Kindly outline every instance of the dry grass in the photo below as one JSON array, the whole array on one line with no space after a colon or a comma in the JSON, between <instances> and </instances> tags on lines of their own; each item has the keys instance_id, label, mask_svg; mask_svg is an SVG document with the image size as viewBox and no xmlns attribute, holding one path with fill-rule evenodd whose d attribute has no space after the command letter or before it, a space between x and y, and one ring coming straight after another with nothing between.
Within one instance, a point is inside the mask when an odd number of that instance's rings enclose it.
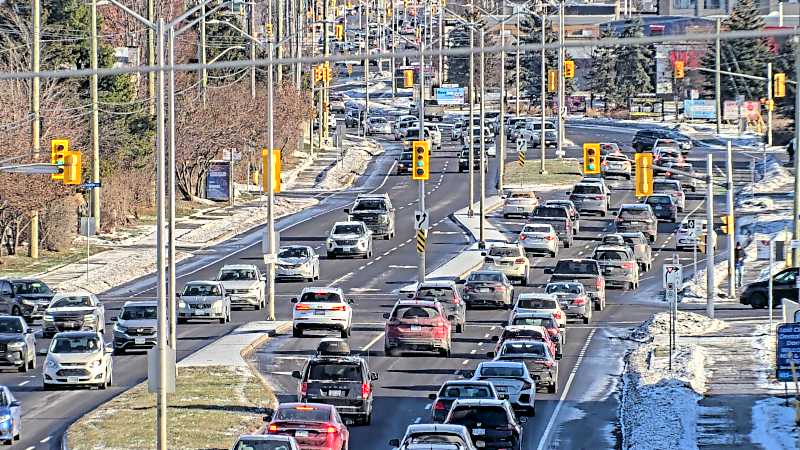
<instances>
[{"instance_id":1,"label":"dry grass","mask_svg":"<svg viewBox=\"0 0 800 450\"><path fill-rule=\"evenodd\" d=\"M273 407L277 403L274 394L248 369L235 369L222 366L179 369L175 394L168 397L168 424L169 442L167 447L171 449L229 449L239 434L257 431L261 424L264 408ZM147 386L145 382L120 395L76 422L68 431L68 442L72 450L142 450L155 448L155 396L147 392Z\"/></svg>"},{"instance_id":2,"label":"dry grass","mask_svg":"<svg viewBox=\"0 0 800 450\"><path fill-rule=\"evenodd\" d=\"M523 167L517 161L506 163L504 178L504 183L514 185L518 184L535 185L571 185L578 181L581 177L581 171L578 161L573 159L551 160L546 160L545 167L548 173L543 175L539 173L540 169L540 161L529 159Z\"/></svg>"},{"instance_id":3,"label":"dry grass","mask_svg":"<svg viewBox=\"0 0 800 450\"><path fill-rule=\"evenodd\" d=\"M80 261L86 258L86 247L74 247L66 251L54 252L40 249L39 258L35 259L22 255L13 255L0 257L0 270L4 276L29 276L33 274L45 272L64 265ZM101 246L93 245L90 248L90 255L94 255L108 249Z\"/></svg>"}]
</instances>

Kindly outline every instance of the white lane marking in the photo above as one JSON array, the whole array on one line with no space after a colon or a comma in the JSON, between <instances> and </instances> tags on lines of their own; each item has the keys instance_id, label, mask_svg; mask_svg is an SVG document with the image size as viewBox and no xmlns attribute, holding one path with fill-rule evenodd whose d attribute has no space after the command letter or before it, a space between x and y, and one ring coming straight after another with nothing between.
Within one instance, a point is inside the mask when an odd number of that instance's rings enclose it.
<instances>
[{"instance_id":1,"label":"white lane marking","mask_svg":"<svg viewBox=\"0 0 800 450\"><path fill-rule=\"evenodd\" d=\"M359 266L357 270L361 271L362 270L365 268L365 265L360 265L362 266Z\"/></svg>"},{"instance_id":2,"label":"white lane marking","mask_svg":"<svg viewBox=\"0 0 800 450\"><path fill-rule=\"evenodd\" d=\"M353 273L349 272L334 280L326 286L330 287L338 284L352 277Z\"/></svg>"},{"instance_id":3,"label":"white lane marking","mask_svg":"<svg viewBox=\"0 0 800 450\"><path fill-rule=\"evenodd\" d=\"M20 383L19 386L24 386L30 382L30 380L26 380L26 381Z\"/></svg>"},{"instance_id":4,"label":"white lane marking","mask_svg":"<svg viewBox=\"0 0 800 450\"><path fill-rule=\"evenodd\" d=\"M35 447L33 446L29 446L29 447L24 450L35 450Z\"/></svg>"},{"instance_id":5,"label":"white lane marking","mask_svg":"<svg viewBox=\"0 0 800 450\"><path fill-rule=\"evenodd\" d=\"M477 353L477 349L474 349L470 351L470 354L474 354L473 355Z\"/></svg>"},{"instance_id":6,"label":"white lane marking","mask_svg":"<svg viewBox=\"0 0 800 450\"><path fill-rule=\"evenodd\" d=\"M44 443L48 442L51 438L51 436L49 436L45 438L40 441L40 443Z\"/></svg>"},{"instance_id":7,"label":"white lane marking","mask_svg":"<svg viewBox=\"0 0 800 450\"><path fill-rule=\"evenodd\" d=\"M492 335L490 333L486 333L484 336L484 338L488 338Z\"/></svg>"},{"instance_id":8,"label":"white lane marking","mask_svg":"<svg viewBox=\"0 0 800 450\"><path fill-rule=\"evenodd\" d=\"M377 261L381 260L383 256L377 256L375 259L375 261Z\"/></svg>"},{"instance_id":9,"label":"white lane marking","mask_svg":"<svg viewBox=\"0 0 800 450\"><path fill-rule=\"evenodd\" d=\"M386 256L390 254L391 252L391 250L387 251L382 254L382 256Z\"/></svg>"},{"instance_id":10,"label":"white lane marking","mask_svg":"<svg viewBox=\"0 0 800 450\"><path fill-rule=\"evenodd\" d=\"M414 421L414 424L418 424L421 420L421 417L416 417Z\"/></svg>"},{"instance_id":11,"label":"white lane marking","mask_svg":"<svg viewBox=\"0 0 800 450\"><path fill-rule=\"evenodd\" d=\"M399 269L415 269L418 267L414 265L389 265L386 267L390 268Z\"/></svg>"},{"instance_id":12,"label":"white lane marking","mask_svg":"<svg viewBox=\"0 0 800 450\"><path fill-rule=\"evenodd\" d=\"M385 332L381 332L373 339L366 345L361 349L362 352L368 350L374 345L381 339L385 336Z\"/></svg>"},{"instance_id":13,"label":"white lane marking","mask_svg":"<svg viewBox=\"0 0 800 450\"><path fill-rule=\"evenodd\" d=\"M428 403L425 407L425 410L430 410L432 408L432 404Z\"/></svg>"},{"instance_id":14,"label":"white lane marking","mask_svg":"<svg viewBox=\"0 0 800 450\"><path fill-rule=\"evenodd\" d=\"M548 439L560 411L569 392L572 383L585 355L585 353L597 329L593 329L589 334L583 346L580 351L574 367L571 372L557 404L544 431L537 447L537 450L543 450L547 447Z\"/></svg>"},{"instance_id":15,"label":"white lane marking","mask_svg":"<svg viewBox=\"0 0 800 450\"><path fill-rule=\"evenodd\" d=\"M462 361L462 365L466 365L470 362L468 361L470 360L466 359Z\"/></svg>"}]
</instances>

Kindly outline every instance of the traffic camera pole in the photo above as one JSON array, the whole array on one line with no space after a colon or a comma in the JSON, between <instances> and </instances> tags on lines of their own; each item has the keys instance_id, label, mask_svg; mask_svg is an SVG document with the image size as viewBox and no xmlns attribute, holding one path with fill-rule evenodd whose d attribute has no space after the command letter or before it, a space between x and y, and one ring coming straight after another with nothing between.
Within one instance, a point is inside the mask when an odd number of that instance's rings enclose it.
<instances>
[{"instance_id":1,"label":"traffic camera pole","mask_svg":"<svg viewBox=\"0 0 800 450\"><path fill-rule=\"evenodd\" d=\"M32 25L33 29L32 44L32 70L35 74L31 81L31 113L32 117L31 128L31 141L34 158L38 159L40 152L40 128L41 124L40 103L40 89L41 81L38 75L40 68L41 19L41 7L40 0L33 0L32 5ZM33 209L30 215L29 238L29 256L33 259L38 259L39 255L39 210Z\"/></svg>"},{"instance_id":2,"label":"traffic camera pole","mask_svg":"<svg viewBox=\"0 0 800 450\"><path fill-rule=\"evenodd\" d=\"M425 140L424 114L425 84L424 54L425 48L425 35L426 31L424 25L420 42L420 66L418 111L419 115L419 133L418 138L421 142ZM422 284L425 280L426 268L425 248L427 248L427 230L425 230L426 234L426 244L422 251L418 253L418 283ZM425 180L418 180L418 197L419 211L425 214ZM426 8L422 8L424 18ZM428 150L430 153L430 145ZM411 169L416 171L416 168Z\"/></svg>"},{"instance_id":3,"label":"traffic camera pole","mask_svg":"<svg viewBox=\"0 0 800 450\"><path fill-rule=\"evenodd\" d=\"M706 311L709 318L714 318L714 303L715 287L714 258L715 254L713 242L714 229L713 231L714 219L713 175L712 154L707 154L707 167L706 182L707 186L706 209L707 214L706 239L707 293L707 300ZM697 236L694 241L697 241Z\"/></svg>"},{"instance_id":4,"label":"traffic camera pole","mask_svg":"<svg viewBox=\"0 0 800 450\"><path fill-rule=\"evenodd\" d=\"M485 230L485 182L486 166L485 131L485 54L484 50L485 40L485 32L482 27L480 35L480 46L481 50L480 57L480 102L479 106L480 114L480 163L479 167L480 173L480 199L479 212L480 216L479 221L479 248L485 248L484 232Z\"/></svg>"},{"instance_id":5,"label":"traffic camera pole","mask_svg":"<svg viewBox=\"0 0 800 450\"><path fill-rule=\"evenodd\" d=\"M543 175L547 173L545 166L546 154L545 128L546 116L546 84L545 86L547 76L546 71L546 53L545 49L546 35L546 12L543 10L540 16L541 18L541 42L542 46L540 55L541 61L541 117L540 140L540 169L539 173Z\"/></svg>"},{"instance_id":6,"label":"traffic camera pole","mask_svg":"<svg viewBox=\"0 0 800 450\"><path fill-rule=\"evenodd\" d=\"M728 236L728 265L729 281L728 298L735 298L736 289L735 248L735 233L733 179L732 147L730 139L727 144L727 159L726 163L727 179L727 189L726 196L728 212L727 226Z\"/></svg>"}]
</instances>

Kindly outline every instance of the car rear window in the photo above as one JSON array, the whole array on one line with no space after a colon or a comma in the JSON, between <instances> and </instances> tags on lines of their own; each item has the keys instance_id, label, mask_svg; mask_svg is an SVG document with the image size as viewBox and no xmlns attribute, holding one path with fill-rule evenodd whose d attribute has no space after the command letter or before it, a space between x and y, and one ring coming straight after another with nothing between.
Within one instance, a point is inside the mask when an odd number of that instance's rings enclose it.
<instances>
[{"instance_id":1,"label":"car rear window","mask_svg":"<svg viewBox=\"0 0 800 450\"><path fill-rule=\"evenodd\" d=\"M457 406L452 410L448 419L448 423L463 425L468 428L475 428L479 422L482 427L490 428L494 428L507 425L509 421L507 413L502 407L496 406L479 406L466 405L462 406Z\"/></svg>"},{"instance_id":2,"label":"car rear window","mask_svg":"<svg viewBox=\"0 0 800 450\"><path fill-rule=\"evenodd\" d=\"M555 328L556 326L554 320L550 318L515 316L511 324L514 325L541 326L547 328Z\"/></svg>"},{"instance_id":3,"label":"car rear window","mask_svg":"<svg viewBox=\"0 0 800 450\"><path fill-rule=\"evenodd\" d=\"M467 385L457 385L453 386L444 386L440 395L441 397L453 399L458 398L465 399L463 398L472 399L485 399L494 398L489 388L485 386Z\"/></svg>"},{"instance_id":4,"label":"car rear window","mask_svg":"<svg viewBox=\"0 0 800 450\"><path fill-rule=\"evenodd\" d=\"M543 358L547 356L545 348L543 344L539 342L506 342L501 349L501 355L531 355L536 358Z\"/></svg>"},{"instance_id":5,"label":"car rear window","mask_svg":"<svg viewBox=\"0 0 800 450\"><path fill-rule=\"evenodd\" d=\"M321 380L344 381L362 381L362 375L361 368L358 364L352 363L345 363L318 361L312 361L309 366L308 380Z\"/></svg>"},{"instance_id":6,"label":"car rear window","mask_svg":"<svg viewBox=\"0 0 800 450\"><path fill-rule=\"evenodd\" d=\"M274 419L276 421L296 421L319 422L328 422L331 418L331 414L330 409L303 405L296 405L298 406L286 407L279 407L275 414Z\"/></svg>"},{"instance_id":7,"label":"car rear window","mask_svg":"<svg viewBox=\"0 0 800 450\"><path fill-rule=\"evenodd\" d=\"M416 444L460 444L452 447L448 446L445 448L451 448L460 449L464 443L464 441L459 435L445 432L443 431L434 431L432 432L425 432L415 433L409 437L404 441L404 445L409 444L411 445ZM427 448L441 448L438 446L434 447L424 447ZM415 445L413 448L417 448Z\"/></svg>"},{"instance_id":8,"label":"car rear window","mask_svg":"<svg viewBox=\"0 0 800 450\"><path fill-rule=\"evenodd\" d=\"M646 203L651 204L671 204L672 202L672 198L668 196L652 196L647 198Z\"/></svg>"},{"instance_id":9,"label":"car rear window","mask_svg":"<svg viewBox=\"0 0 800 450\"><path fill-rule=\"evenodd\" d=\"M513 247L495 246L489 249L489 256L508 257L513 257L520 256L520 249Z\"/></svg>"},{"instance_id":10,"label":"car rear window","mask_svg":"<svg viewBox=\"0 0 800 450\"><path fill-rule=\"evenodd\" d=\"M595 260L624 260L629 259L627 255L624 251L608 250L598 251L595 255Z\"/></svg>"},{"instance_id":11,"label":"car rear window","mask_svg":"<svg viewBox=\"0 0 800 450\"><path fill-rule=\"evenodd\" d=\"M439 314L436 308L429 306L408 305L410 306L400 306L395 310L394 317L400 319L417 319L422 318L424 319L437 317Z\"/></svg>"},{"instance_id":12,"label":"car rear window","mask_svg":"<svg viewBox=\"0 0 800 450\"><path fill-rule=\"evenodd\" d=\"M245 438L238 441L233 450L292 450L291 444L287 442L281 441L250 440Z\"/></svg>"},{"instance_id":13,"label":"car rear window","mask_svg":"<svg viewBox=\"0 0 800 450\"><path fill-rule=\"evenodd\" d=\"M629 218L645 218L649 216L651 212L647 209L641 208L626 208L620 210L619 217L624 218L622 219Z\"/></svg>"},{"instance_id":14,"label":"car rear window","mask_svg":"<svg viewBox=\"0 0 800 450\"><path fill-rule=\"evenodd\" d=\"M668 182L654 182L653 185L653 190L656 191L676 191L678 190L678 186L676 183Z\"/></svg>"},{"instance_id":15,"label":"car rear window","mask_svg":"<svg viewBox=\"0 0 800 450\"><path fill-rule=\"evenodd\" d=\"M502 275L499 273L472 273L468 278L467 282L498 282L502 281Z\"/></svg>"},{"instance_id":16,"label":"car rear window","mask_svg":"<svg viewBox=\"0 0 800 450\"><path fill-rule=\"evenodd\" d=\"M479 371L479 377L520 377L524 376L523 369L519 367L507 366L491 365L486 366L482 366Z\"/></svg>"},{"instance_id":17,"label":"car rear window","mask_svg":"<svg viewBox=\"0 0 800 450\"><path fill-rule=\"evenodd\" d=\"M306 292L301 295L300 302L308 302L331 303L341 303L341 298L338 293L328 292Z\"/></svg>"},{"instance_id":18,"label":"car rear window","mask_svg":"<svg viewBox=\"0 0 800 450\"><path fill-rule=\"evenodd\" d=\"M551 299L535 298L519 298L517 304L518 308L529 309L557 309L557 302Z\"/></svg>"},{"instance_id":19,"label":"car rear window","mask_svg":"<svg viewBox=\"0 0 800 450\"><path fill-rule=\"evenodd\" d=\"M568 213L565 207L561 206L542 206L535 209L534 216L543 217L552 217L563 218L568 216Z\"/></svg>"},{"instance_id":20,"label":"car rear window","mask_svg":"<svg viewBox=\"0 0 800 450\"><path fill-rule=\"evenodd\" d=\"M515 329L510 330L506 329L503 333L500 340L504 341L508 339L527 338L532 338L541 339L543 338L542 334L538 331L530 329Z\"/></svg>"},{"instance_id":21,"label":"car rear window","mask_svg":"<svg viewBox=\"0 0 800 450\"><path fill-rule=\"evenodd\" d=\"M644 243L644 239L643 236L623 236L624 241L629 244L640 244Z\"/></svg>"},{"instance_id":22,"label":"car rear window","mask_svg":"<svg viewBox=\"0 0 800 450\"><path fill-rule=\"evenodd\" d=\"M508 198L534 198L534 194L529 192L515 192L508 195Z\"/></svg>"},{"instance_id":23,"label":"car rear window","mask_svg":"<svg viewBox=\"0 0 800 450\"><path fill-rule=\"evenodd\" d=\"M417 297L441 298L445 297L450 298L454 297L454 292L451 288L447 287L426 287L422 286L424 287L419 288L416 294L416 298Z\"/></svg>"},{"instance_id":24,"label":"car rear window","mask_svg":"<svg viewBox=\"0 0 800 450\"><path fill-rule=\"evenodd\" d=\"M581 294L582 290L582 285L578 283L560 283L556 284L547 284L545 292L549 294L558 293Z\"/></svg>"},{"instance_id":25,"label":"car rear window","mask_svg":"<svg viewBox=\"0 0 800 450\"><path fill-rule=\"evenodd\" d=\"M574 186L573 191L574 194L601 194L602 192L600 185L579 184Z\"/></svg>"},{"instance_id":26,"label":"car rear window","mask_svg":"<svg viewBox=\"0 0 800 450\"><path fill-rule=\"evenodd\" d=\"M523 229L523 233L546 233L550 232L550 226L548 225L526 225Z\"/></svg>"},{"instance_id":27,"label":"car rear window","mask_svg":"<svg viewBox=\"0 0 800 450\"><path fill-rule=\"evenodd\" d=\"M555 273L568 273L591 274L600 274L597 265L594 261L586 260L581 260L577 261L573 260L560 260L557 264L554 270Z\"/></svg>"}]
</instances>

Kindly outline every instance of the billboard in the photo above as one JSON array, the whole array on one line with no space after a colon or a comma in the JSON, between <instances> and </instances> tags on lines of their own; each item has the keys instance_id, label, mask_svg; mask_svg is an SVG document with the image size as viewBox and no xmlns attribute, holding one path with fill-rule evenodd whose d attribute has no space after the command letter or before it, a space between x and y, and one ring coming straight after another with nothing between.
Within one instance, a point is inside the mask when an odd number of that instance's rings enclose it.
<instances>
[{"instance_id":1,"label":"billboard","mask_svg":"<svg viewBox=\"0 0 800 450\"><path fill-rule=\"evenodd\" d=\"M211 200L222 201L228 201L230 193L230 163L227 161L213 161L209 167L206 178L206 198Z\"/></svg>"},{"instance_id":2,"label":"billboard","mask_svg":"<svg viewBox=\"0 0 800 450\"><path fill-rule=\"evenodd\" d=\"M440 87L435 89L435 96L436 100L439 105L460 105L464 104L465 94L465 88L461 87Z\"/></svg>"},{"instance_id":3,"label":"billboard","mask_svg":"<svg viewBox=\"0 0 800 450\"><path fill-rule=\"evenodd\" d=\"M684 114L687 119L706 119L711 120L716 119L716 106L714 100L684 100Z\"/></svg>"},{"instance_id":4,"label":"billboard","mask_svg":"<svg viewBox=\"0 0 800 450\"><path fill-rule=\"evenodd\" d=\"M796 374L800 367L800 324L793 323L779 325L777 331L776 356L776 378L778 381L789 382L793 381L792 370L792 364L794 363Z\"/></svg>"},{"instance_id":5,"label":"billboard","mask_svg":"<svg viewBox=\"0 0 800 450\"><path fill-rule=\"evenodd\" d=\"M653 95L652 96L632 97L629 102L629 113L631 117L656 117L661 118L663 115L663 100Z\"/></svg>"},{"instance_id":6,"label":"billboard","mask_svg":"<svg viewBox=\"0 0 800 450\"><path fill-rule=\"evenodd\" d=\"M760 116L760 110L761 106L758 101L742 101L741 106L736 101L728 100L723 102L723 119L727 121L739 121L740 116L745 118L748 120L757 120L758 116Z\"/></svg>"}]
</instances>

